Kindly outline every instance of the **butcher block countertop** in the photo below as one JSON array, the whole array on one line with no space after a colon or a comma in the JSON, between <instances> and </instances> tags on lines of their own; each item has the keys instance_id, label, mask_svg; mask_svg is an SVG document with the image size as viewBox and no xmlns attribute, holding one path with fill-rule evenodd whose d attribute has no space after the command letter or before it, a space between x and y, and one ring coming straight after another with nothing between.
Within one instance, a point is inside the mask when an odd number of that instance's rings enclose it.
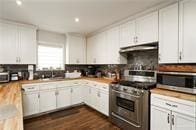
<instances>
[{"instance_id":1,"label":"butcher block countertop","mask_svg":"<svg viewBox=\"0 0 196 130\"><path fill-rule=\"evenodd\" d=\"M95 78L81 77L83 78L79 78L67 79L58 79L54 80L56 79L48 80L28 80L20 81L21 84L27 84L42 83L53 82L64 81L76 80L80 80L84 79L82 80L96 81L96 82L109 84L113 82L115 80L103 78Z\"/></svg>"},{"instance_id":2,"label":"butcher block countertop","mask_svg":"<svg viewBox=\"0 0 196 130\"><path fill-rule=\"evenodd\" d=\"M155 88L151 90L151 93L160 94L161 95L173 97L185 100L196 102L196 95L188 94L174 91L163 89L157 88Z\"/></svg>"},{"instance_id":3,"label":"butcher block countertop","mask_svg":"<svg viewBox=\"0 0 196 130\"><path fill-rule=\"evenodd\" d=\"M0 106L9 105L15 105L16 109L17 107L17 112L15 116L9 118L4 120L0 120L0 130L23 130L23 120L22 99L21 90L21 86L19 82L14 82L16 83L11 83L0 85Z\"/></svg>"},{"instance_id":4,"label":"butcher block countertop","mask_svg":"<svg viewBox=\"0 0 196 130\"><path fill-rule=\"evenodd\" d=\"M70 80L77 80L75 79L63 79L61 80L47 80L45 81L41 80L23 81L19 81L2 84L0 84L0 108L1 106L10 105L15 105L15 106L17 109L17 114L14 116L10 118L4 120L0 120L0 130L23 130L23 115L22 102L21 85L24 84L38 83L47 82L65 81ZM88 78L85 77L81 78L77 78L78 80L82 79L99 82L102 83L110 84L113 80L102 78Z\"/></svg>"}]
</instances>

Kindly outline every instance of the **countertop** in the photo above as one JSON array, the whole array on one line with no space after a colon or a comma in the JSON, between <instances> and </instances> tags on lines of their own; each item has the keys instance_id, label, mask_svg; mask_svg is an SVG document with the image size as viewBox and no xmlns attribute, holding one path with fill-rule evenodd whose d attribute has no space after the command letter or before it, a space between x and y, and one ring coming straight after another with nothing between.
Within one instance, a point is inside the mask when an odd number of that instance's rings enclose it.
<instances>
[{"instance_id":1,"label":"countertop","mask_svg":"<svg viewBox=\"0 0 196 130\"><path fill-rule=\"evenodd\" d=\"M11 118L4 120L0 120L0 130L23 130L23 115L22 102L21 85L22 84L38 83L47 82L65 81L70 80L80 80L82 79L104 83L108 84L112 82L113 80L102 78L91 78L81 77L83 78L71 79L53 80L49 80L43 81L43 80L19 81L2 84L0 84L0 106L2 105L6 105L10 104L11 105L15 105L17 109L17 115Z\"/></svg>"},{"instance_id":2,"label":"countertop","mask_svg":"<svg viewBox=\"0 0 196 130\"><path fill-rule=\"evenodd\" d=\"M17 113L15 117L9 118L5 120L0 120L0 130L23 130L23 116L22 103L21 86L19 82L14 82L16 83L11 83L0 85L0 106L5 105L11 104L15 105L17 109Z\"/></svg>"},{"instance_id":3,"label":"countertop","mask_svg":"<svg viewBox=\"0 0 196 130\"><path fill-rule=\"evenodd\" d=\"M164 89L159 88L155 88L151 90L151 93L160 94L161 95L173 97L185 100L196 102L196 95L183 93L182 92L178 92Z\"/></svg>"}]
</instances>

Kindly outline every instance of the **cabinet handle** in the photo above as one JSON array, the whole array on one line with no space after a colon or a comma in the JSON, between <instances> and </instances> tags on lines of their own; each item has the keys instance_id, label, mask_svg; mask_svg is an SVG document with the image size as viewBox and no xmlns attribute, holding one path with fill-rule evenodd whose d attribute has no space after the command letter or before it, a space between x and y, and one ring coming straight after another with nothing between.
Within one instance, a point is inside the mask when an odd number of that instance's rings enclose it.
<instances>
[{"instance_id":1,"label":"cabinet handle","mask_svg":"<svg viewBox=\"0 0 196 130\"><path fill-rule=\"evenodd\" d=\"M71 93L73 93L73 89L71 87Z\"/></svg>"},{"instance_id":2,"label":"cabinet handle","mask_svg":"<svg viewBox=\"0 0 196 130\"><path fill-rule=\"evenodd\" d=\"M166 105L171 107L172 105L168 103L165 103Z\"/></svg>"},{"instance_id":3,"label":"cabinet handle","mask_svg":"<svg viewBox=\"0 0 196 130\"><path fill-rule=\"evenodd\" d=\"M168 124L170 124L170 114L168 114L167 119Z\"/></svg>"},{"instance_id":4,"label":"cabinet handle","mask_svg":"<svg viewBox=\"0 0 196 130\"><path fill-rule=\"evenodd\" d=\"M138 43L138 37L136 35L136 43Z\"/></svg>"},{"instance_id":5,"label":"cabinet handle","mask_svg":"<svg viewBox=\"0 0 196 130\"><path fill-rule=\"evenodd\" d=\"M179 60L182 60L182 52L180 50L179 56Z\"/></svg>"},{"instance_id":6,"label":"cabinet handle","mask_svg":"<svg viewBox=\"0 0 196 130\"><path fill-rule=\"evenodd\" d=\"M40 98L40 94L38 94L38 98Z\"/></svg>"},{"instance_id":7,"label":"cabinet handle","mask_svg":"<svg viewBox=\"0 0 196 130\"><path fill-rule=\"evenodd\" d=\"M172 115L172 125L174 125L174 115Z\"/></svg>"},{"instance_id":8,"label":"cabinet handle","mask_svg":"<svg viewBox=\"0 0 196 130\"><path fill-rule=\"evenodd\" d=\"M18 62L18 57L16 57L16 61L18 64L19 60Z\"/></svg>"}]
</instances>

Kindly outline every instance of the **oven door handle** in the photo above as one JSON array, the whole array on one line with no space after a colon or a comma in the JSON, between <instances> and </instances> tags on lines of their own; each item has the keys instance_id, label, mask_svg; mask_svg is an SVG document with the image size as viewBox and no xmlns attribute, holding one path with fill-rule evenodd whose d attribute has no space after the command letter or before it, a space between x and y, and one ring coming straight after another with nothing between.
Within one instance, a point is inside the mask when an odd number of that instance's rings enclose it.
<instances>
[{"instance_id":1,"label":"oven door handle","mask_svg":"<svg viewBox=\"0 0 196 130\"><path fill-rule=\"evenodd\" d=\"M112 112L111 114L117 118L121 119L121 120L126 122L131 125L133 125L133 126L138 128L141 127L141 126L131 122L123 118L116 114Z\"/></svg>"},{"instance_id":2,"label":"oven door handle","mask_svg":"<svg viewBox=\"0 0 196 130\"><path fill-rule=\"evenodd\" d=\"M141 96L137 96L129 94L130 93L120 92L115 90L111 90L117 93L122 94L128 95L135 98L141 98Z\"/></svg>"}]
</instances>

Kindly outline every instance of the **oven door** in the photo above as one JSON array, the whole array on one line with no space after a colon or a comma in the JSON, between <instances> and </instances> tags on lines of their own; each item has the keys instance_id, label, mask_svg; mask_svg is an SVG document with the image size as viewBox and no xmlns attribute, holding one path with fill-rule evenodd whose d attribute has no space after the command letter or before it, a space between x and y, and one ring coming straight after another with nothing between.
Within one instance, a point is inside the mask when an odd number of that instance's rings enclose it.
<instances>
[{"instance_id":1,"label":"oven door","mask_svg":"<svg viewBox=\"0 0 196 130\"><path fill-rule=\"evenodd\" d=\"M112 116L116 116L115 117L120 119L136 127L141 127L142 108L142 95L138 96L137 96L123 92L118 92L120 91L114 90L112 88L112 92L111 107L111 112Z\"/></svg>"}]
</instances>

